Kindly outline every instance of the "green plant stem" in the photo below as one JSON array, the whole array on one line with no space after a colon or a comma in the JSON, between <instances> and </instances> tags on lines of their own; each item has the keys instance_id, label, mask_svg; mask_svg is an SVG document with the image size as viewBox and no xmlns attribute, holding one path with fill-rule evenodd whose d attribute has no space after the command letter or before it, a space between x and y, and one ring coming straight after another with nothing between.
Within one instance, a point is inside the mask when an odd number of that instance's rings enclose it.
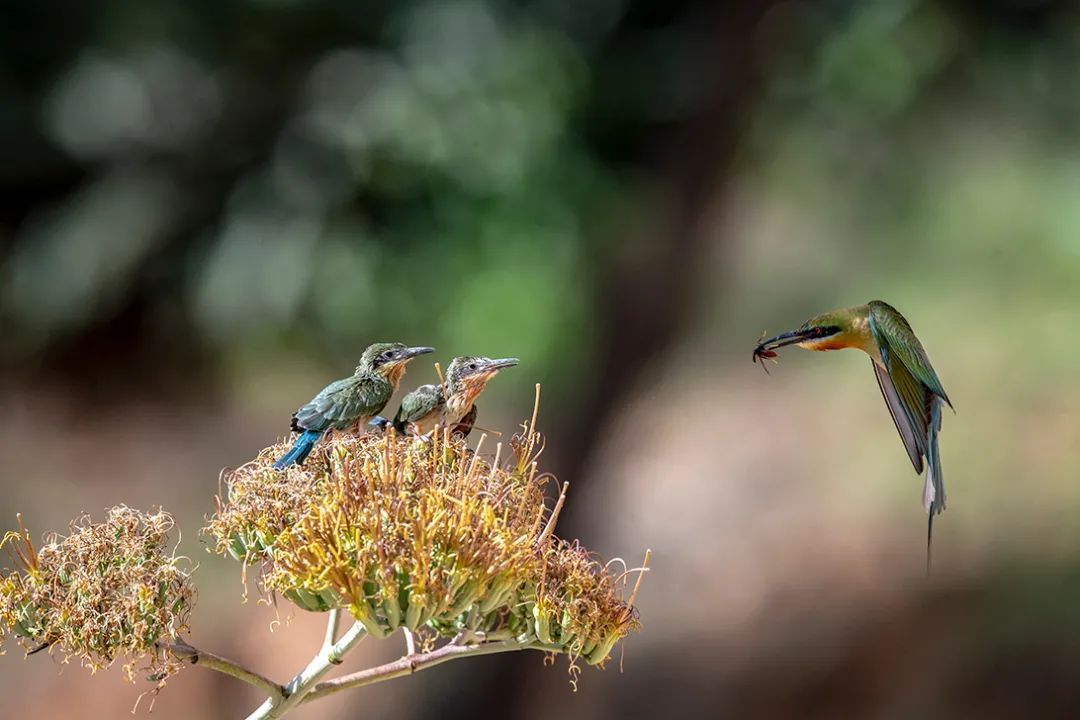
<instances>
[{"instance_id":1,"label":"green plant stem","mask_svg":"<svg viewBox=\"0 0 1080 720\"><path fill-rule=\"evenodd\" d=\"M448 644L433 651L404 657L384 665L360 671L319 683L305 695L301 702L312 701L341 691L409 675L458 658L493 654L525 650L539 650L547 652L559 652L562 648L547 646L537 643L522 643L515 640L505 640L471 645Z\"/></svg>"},{"instance_id":2,"label":"green plant stem","mask_svg":"<svg viewBox=\"0 0 1080 720\"><path fill-rule=\"evenodd\" d=\"M193 664L225 674L245 682L257 688L271 698L279 700L284 699L284 688L279 684L228 659L203 650L198 649L182 641L163 646L163 648L178 658L189 661Z\"/></svg>"},{"instance_id":3,"label":"green plant stem","mask_svg":"<svg viewBox=\"0 0 1080 720\"><path fill-rule=\"evenodd\" d=\"M276 698L272 696L249 716L247 720L270 720L282 717L299 704L325 674L331 670L333 666L340 663L343 656L361 640L366 632L360 623L355 623L339 640L329 645L325 643L314 659L283 688L283 697ZM336 622L332 617L330 623Z\"/></svg>"}]
</instances>

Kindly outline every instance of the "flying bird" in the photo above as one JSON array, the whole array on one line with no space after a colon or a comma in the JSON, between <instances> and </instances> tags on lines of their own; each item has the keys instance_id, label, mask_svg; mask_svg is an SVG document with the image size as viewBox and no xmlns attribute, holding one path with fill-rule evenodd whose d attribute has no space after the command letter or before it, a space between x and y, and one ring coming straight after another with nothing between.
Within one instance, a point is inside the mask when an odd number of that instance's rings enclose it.
<instances>
[{"instance_id":1,"label":"flying bird","mask_svg":"<svg viewBox=\"0 0 1080 720\"><path fill-rule=\"evenodd\" d=\"M518 358L493 358L464 356L455 358L448 367L444 383L440 385L428 384L419 387L405 396L392 422L399 433L413 435L427 435L437 426L450 429L452 434L466 437L472 429L477 415L475 400L484 389L488 381L501 370L518 364Z\"/></svg>"},{"instance_id":2,"label":"flying bird","mask_svg":"<svg viewBox=\"0 0 1080 720\"><path fill-rule=\"evenodd\" d=\"M352 376L330 383L309 402L297 410L292 416L291 429L299 434L288 452L276 461L273 466L280 470L294 464L301 465L322 436L330 430L344 430L354 426L360 429L372 417L381 411L396 390L405 372L407 363L417 356L433 352L431 347L409 347L401 343L375 343L365 350Z\"/></svg>"},{"instance_id":3,"label":"flying bird","mask_svg":"<svg viewBox=\"0 0 1080 720\"><path fill-rule=\"evenodd\" d=\"M939 452L938 438L943 403L953 407L923 347L906 319L893 307L882 301L873 301L867 304L832 311L812 318L797 329L760 342L754 350L754 361L775 358L777 348L793 345L809 350L820 351L856 348L868 353L880 389L915 471L922 475L925 463L927 469L923 490L923 504L928 516L927 541L927 573L930 569L933 520L947 505Z\"/></svg>"}]
</instances>

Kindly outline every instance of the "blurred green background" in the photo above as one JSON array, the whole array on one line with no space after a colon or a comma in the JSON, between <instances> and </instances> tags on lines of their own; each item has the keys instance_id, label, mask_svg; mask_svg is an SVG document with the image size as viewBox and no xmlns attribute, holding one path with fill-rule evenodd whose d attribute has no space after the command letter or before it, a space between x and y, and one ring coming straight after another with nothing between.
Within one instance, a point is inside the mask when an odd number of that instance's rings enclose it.
<instances>
[{"instance_id":1,"label":"blurred green background","mask_svg":"<svg viewBox=\"0 0 1080 720\"><path fill-rule=\"evenodd\" d=\"M443 1L7 1L0 27L0 526L13 527L19 510L36 535L117 503L172 510L183 530L181 549L200 564L192 640L284 680L320 643L319 618L242 599L236 563L208 555L197 531L212 505L220 468L238 465L287 431L289 413L331 379L348 374L366 343L382 339L434 345L443 364L458 353L521 357L483 396L481 425L509 432L531 411L534 382L543 383L544 467L572 485L559 533L635 565L648 546L655 557L638 602L644 629L603 672L585 671L573 693L562 661L545 668L539 655L477 659L336 697L296 712L296 718L915 717L1072 717L1080 697L1080 105L1080 11L1074 3L1033 0L870 0L866 2L474 0ZM815 313L876 298L895 304L915 326L958 410L946 416L941 445L951 504L936 526L935 575L924 579L921 492L861 355L786 353L770 378L748 362L759 333L788 330ZM0 660L0 717L126 717L138 692L113 671L99 677L12 651ZM193 669L173 679L156 702L155 718L241 718L259 701L245 685ZM364 642L350 669L400 656L400 642ZM405 388L434 378L430 363L413 363Z\"/></svg>"}]
</instances>

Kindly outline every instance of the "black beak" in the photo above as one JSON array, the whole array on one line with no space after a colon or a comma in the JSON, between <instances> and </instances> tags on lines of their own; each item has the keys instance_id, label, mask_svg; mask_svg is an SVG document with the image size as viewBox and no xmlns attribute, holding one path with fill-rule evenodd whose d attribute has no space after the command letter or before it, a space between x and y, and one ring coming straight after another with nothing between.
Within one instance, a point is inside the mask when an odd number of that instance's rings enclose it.
<instances>
[{"instance_id":1,"label":"black beak","mask_svg":"<svg viewBox=\"0 0 1080 720\"><path fill-rule=\"evenodd\" d=\"M430 347L410 347L401 351L401 361L409 360L420 355L427 354L434 352L434 348Z\"/></svg>"},{"instance_id":2,"label":"black beak","mask_svg":"<svg viewBox=\"0 0 1080 720\"><path fill-rule=\"evenodd\" d=\"M755 355L763 352L772 351L781 347L799 343L811 338L817 337L815 328L806 328L784 333L760 342L755 349Z\"/></svg>"}]
</instances>

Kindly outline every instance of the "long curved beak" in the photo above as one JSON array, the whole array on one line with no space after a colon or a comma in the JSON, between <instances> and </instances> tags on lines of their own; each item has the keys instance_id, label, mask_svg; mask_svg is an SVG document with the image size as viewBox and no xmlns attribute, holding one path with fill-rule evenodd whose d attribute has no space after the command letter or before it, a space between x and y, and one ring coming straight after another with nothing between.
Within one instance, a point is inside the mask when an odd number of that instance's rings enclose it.
<instances>
[{"instance_id":1,"label":"long curved beak","mask_svg":"<svg viewBox=\"0 0 1080 720\"><path fill-rule=\"evenodd\" d=\"M401 361L405 361L410 360L420 355L432 353L434 352L434 348L430 347L421 347L409 347L402 351L401 356Z\"/></svg>"},{"instance_id":2,"label":"long curved beak","mask_svg":"<svg viewBox=\"0 0 1080 720\"><path fill-rule=\"evenodd\" d=\"M755 349L755 353L766 351L772 351L778 348L802 342L812 337L813 329L801 329L793 331L786 332L760 342Z\"/></svg>"}]
</instances>

